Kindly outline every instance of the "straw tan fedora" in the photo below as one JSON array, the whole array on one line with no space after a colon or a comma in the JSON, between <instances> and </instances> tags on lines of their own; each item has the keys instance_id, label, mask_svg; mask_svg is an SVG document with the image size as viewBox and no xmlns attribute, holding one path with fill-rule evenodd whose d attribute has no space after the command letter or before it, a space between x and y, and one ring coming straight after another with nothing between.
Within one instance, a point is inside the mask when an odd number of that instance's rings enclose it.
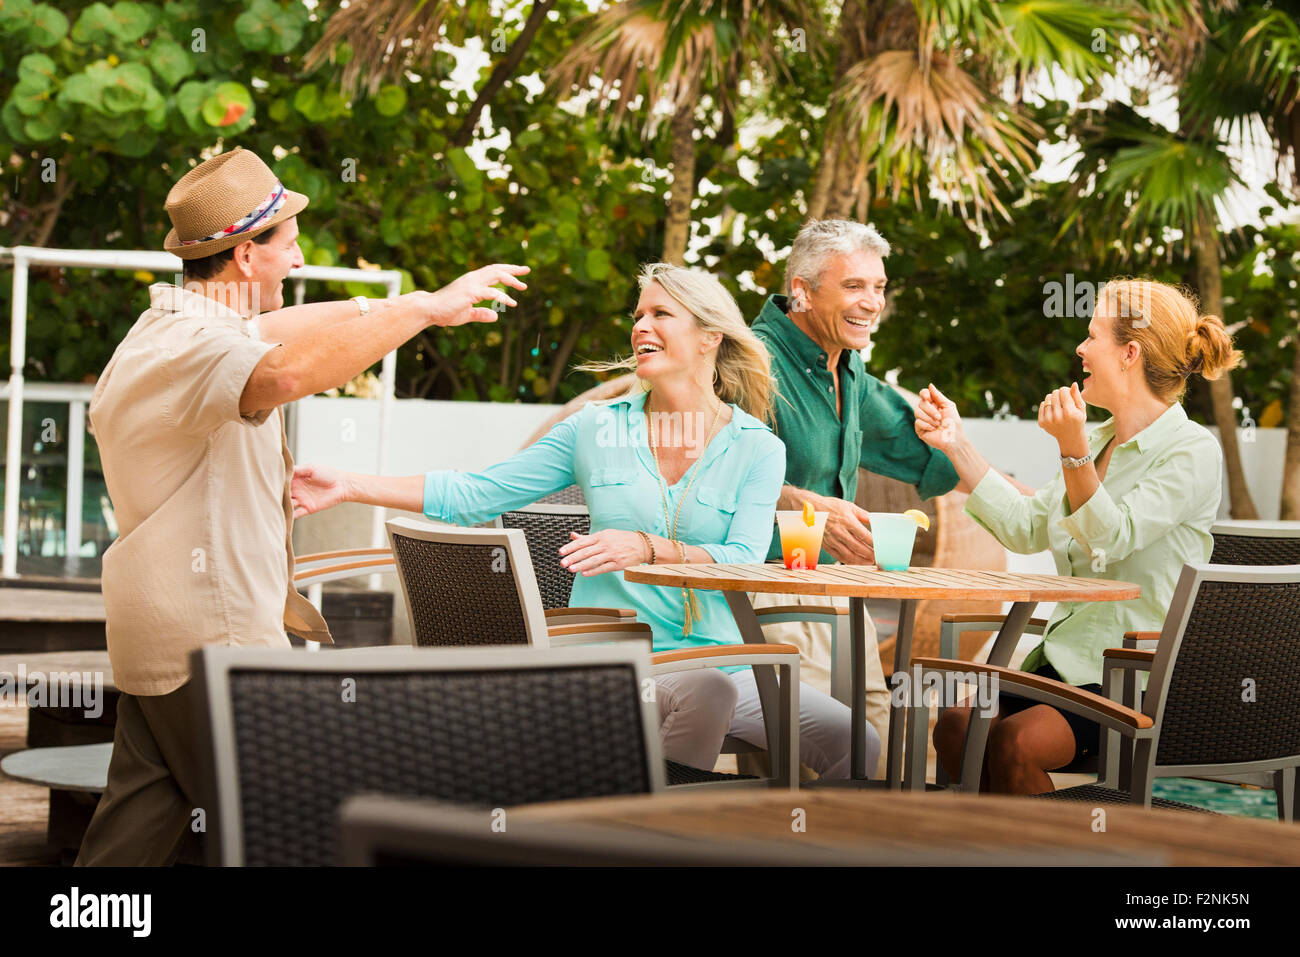
<instances>
[{"instance_id":1,"label":"straw tan fedora","mask_svg":"<svg viewBox=\"0 0 1300 957\"><path fill-rule=\"evenodd\" d=\"M209 256L248 240L300 212L308 203L308 196L284 188L270 168L253 152L237 147L200 164L185 174L168 192L165 207L173 226L165 238L164 249L185 260Z\"/></svg>"}]
</instances>

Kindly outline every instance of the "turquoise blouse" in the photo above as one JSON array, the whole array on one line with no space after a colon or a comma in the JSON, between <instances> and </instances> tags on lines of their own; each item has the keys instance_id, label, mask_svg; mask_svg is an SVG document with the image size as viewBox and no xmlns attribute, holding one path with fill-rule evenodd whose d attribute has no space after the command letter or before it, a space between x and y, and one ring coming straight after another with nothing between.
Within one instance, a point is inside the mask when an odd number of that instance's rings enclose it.
<instances>
[{"instance_id":1,"label":"turquoise blouse","mask_svg":"<svg viewBox=\"0 0 1300 957\"><path fill-rule=\"evenodd\" d=\"M639 530L667 538L659 475L649 446L644 412L645 392L606 403L593 403L561 422L530 447L480 473L427 472L424 488L424 516L458 525L475 525L575 483L582 489L590 512L592 533L606 529ZM674 515L689 482L689 495L681 510L677 540L704 548L716 562L762 563L766 555L786 466L785 446L766 425L732 404L733 417L677 483L668 488L669 512ZM684 609L682 589L629 583L620 572L575 577L570 605L635 609L638 621L651 624L655 651L741 642L740 634L721 591L696 590L702 617L694 623L689 638L683 637Z\"/></svg>"}]
</instances>

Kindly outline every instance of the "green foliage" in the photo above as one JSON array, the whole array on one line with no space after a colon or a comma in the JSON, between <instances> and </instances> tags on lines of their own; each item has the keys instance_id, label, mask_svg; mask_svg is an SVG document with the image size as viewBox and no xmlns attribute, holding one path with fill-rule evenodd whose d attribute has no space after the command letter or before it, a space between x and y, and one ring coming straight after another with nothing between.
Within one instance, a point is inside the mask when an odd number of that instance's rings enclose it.
<instances>
[{"instance_id":1,"label":"green foliage","mask_svg":"<svg viewBox=\"0 0 1300 957\"><path fill-rule=\"evenodd\" d=\"M1300 328L1300 224L1247 230L1243 248L1224 268L1224 301L1229 320L1240 326L1235 336L1236 347L1244 353L1244 367L1233 373L1233 386L1244 407L1261 426L1276 426L1283 421L1293 383L1293 371Z\"/></svg>"},{"instance_id":2,"label":"green foliage","mask_svg":"<svg viewBox=\"0 0 1300 957\"><path fill-rule=\"evenodd\" d=\"M399 268L405 289L436 289L470 268L496 261L531 265L529 288L495 325L430 331L399 352L399 391L407 396L562 402L595 384L573 364L627 353L638 268L660 255L668 183L668 130L644 146L631 125L610 133L595 112L561 108L551 93L531 94L524 77L543 81L577 39L586 0L561 0L511 78L492 99L486 129L464 150L451 147L474 95L438 81L451 65L442 58L418 73L435 81L394 83L349 99L338 91L337 72L352 56L345 46L317 71L304 72L301 60L325 26L300 0L62 3L4 0L0 14L0 154L8 159L1 243L32 242L75 248L157 249L169 227L162 203L171 185L205 153L239 145L259 153L288 186L311 199L298 221L303 256L312 264ZM934 380L970 414L1031 414L1044 392L1079 376L1075 349L1087 320L1045 316L1046 283L1103 280L1119 270L1067 229L1066 186L1016 187L1001 192L1014 223L991 222L979 236L933 202L877 203L868 216L892 242L890 315L877 334L870 368L914 390ZM834 58L809 52L788 64L790 74L736 101L735 125L763 130L736 143L712 107L701 107L696 174L701 183L692 213L701 265L719 274L750 318L783 282L783 257L801 223L820 154ZM30 291L28 347L31 378L76 382L96 375L147 302L146 284L175 278L96 271L33 270ZM1289 390L1296 335L1297 234L1281 228L1248 234L1225 257L1225 297L1248 361L1235 383L1256 418ZM1124 269L1173 282L1189 278L1182 254L1158 246L1142 250ZM309 284L313 300L377 292L371 285ZM944 23L979 13L985 0L946 0ZM1036 7L1039 25L1070 18L1074 4ZM469 0L467 23L492 23L485 0ZM1045 129L1065 128L1051 103L1036 116ZM0 276L0 313L7 313L11 285ZM1029 4L999 4L1009 23ZM7 363L8 338L0 340L0 364ZM482 87L496 59L475 80Z\"/></svg>"}]
</instances>

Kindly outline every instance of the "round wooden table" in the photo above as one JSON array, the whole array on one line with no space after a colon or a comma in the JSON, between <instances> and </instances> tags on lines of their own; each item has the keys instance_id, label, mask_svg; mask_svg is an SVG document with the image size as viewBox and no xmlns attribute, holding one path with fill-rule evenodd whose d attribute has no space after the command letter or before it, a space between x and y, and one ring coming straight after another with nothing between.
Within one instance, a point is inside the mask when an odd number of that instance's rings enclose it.
<instances>
[{"instance_id":1,"label":"round wooden table","mask_svg":"<svg viewBox=\"0 0 1300 957\"><path fill-rule=\"evenodd\" d=\"M850 601L850 636L852 683L852 781L866 781L865 688L865 655L866 599L900 599L900 608L892 682L903 680L910 660L916 602L923 599L1000 601L1013 603L995 640L988 663L1006 667L1038 602L1121 601L1140 597L1140 586L1125 582L1064 576L968 570L919 568L902 571L883 571L874 566L824 565L814 570L785 568L782 564L698 564L638 565L623 571L627 582L723 591L745 643L763 643L763 633L746 592L849 597ZM890 788L901 789L903 782L905 708L896 707L892 695L887 746L887 781ZM775 714L777 687L774 669L754 669L764 715ZM912 775L911 787L925 786ZM768 742L776 753L771 731Z\"/></svg>"},{"instance_id":2,"label":"round wooden table","mask_svg":"<svg viewBox=\"0 0 1300 957\"><path fill-rule=\"evenodd\" d=\"M823 789L799 791L714 789L686 793L587 799L510 808L511 829L571 825L615 841L638 835L667 845L684 840L717 847L721 858L731 849L778 848L806 855L805 864L835 863L834 855L875 858L874 863L931 863L967 865L1047 864L1058 865L1139 863L1184 866L1296 865L1300 860L1300 829L1291 823L1126 806L1094 807L1088 803L995 795L897 793L878 790Z\"/></svg>"}]
</instances>

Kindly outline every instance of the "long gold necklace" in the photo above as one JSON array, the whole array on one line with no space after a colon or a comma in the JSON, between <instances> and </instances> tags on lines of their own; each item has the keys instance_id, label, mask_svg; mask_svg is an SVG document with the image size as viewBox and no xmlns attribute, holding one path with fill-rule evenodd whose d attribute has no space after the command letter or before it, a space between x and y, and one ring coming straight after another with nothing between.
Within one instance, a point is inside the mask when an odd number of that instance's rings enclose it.
<instances>
[{"instance_id":1,"label":"long gold necklace","mask_svg":"<svg viewBox=\"0 0 1300 957\"><path fill-rule=\"evenodd\" d=\"M700 470L698 461L688 470L691 474L679 500L676 512L670 522L669 511L669 500L666 483L657 453L657 446L654 439L654 423L650 406L652 397L648 393L646 401L646 411L649 421L649 443L656 466L664 512L665 526L670 540L678 541L677 532L683 505L688 496L689 490ZM683 594L685 617L683 628L683 637L687 637L691 634L693 622L698 620L701 616L697 599L692 589L684 586L682 590ZM719 400L714 419L703 445L707 446L718 423L724 403ZM702 447L700 454L701 459L704 453Z\"/></svg>"}]
</instances>

